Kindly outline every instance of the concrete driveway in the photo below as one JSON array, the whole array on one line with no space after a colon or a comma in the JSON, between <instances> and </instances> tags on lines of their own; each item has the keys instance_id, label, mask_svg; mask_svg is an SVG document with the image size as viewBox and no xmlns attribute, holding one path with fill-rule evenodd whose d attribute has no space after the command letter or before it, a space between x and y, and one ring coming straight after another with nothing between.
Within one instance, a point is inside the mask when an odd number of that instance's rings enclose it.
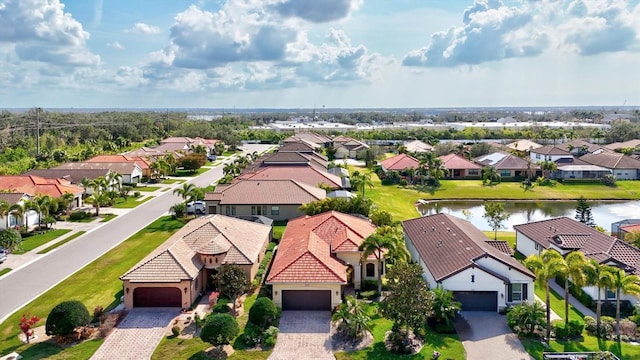
<instances>
[{"instance_id":1,"label":"concrete driveway","mask_svg":"<svg viewBox=\"0 0 640 360\"><path fill-rule=\"evenodd\" d=\"M506 317L495 312L465 312L462 312L462 318L455 321L455 328L462 342L467 354L467 360L482 360L486 359L499 360L528 360L533 359L524 349L517 336L509 328L506 323Z\"/></svg>"},{"instance_id":2,"label":"concrete driveway","mask_svg":"<svg viewBox=\"0 0 640 360\"><path fill-rule=\"evenodd\" d=\"M309 359L335 359L332 349L331 330L331 313L328 311L284 311L280 321L280 330L276 344L272 353L268 359L272 360Z\"/></svg>"},{"instance_id":3,"label":"concrete driveway","mask_svg":"<svg viewBox=\"0 0 640 360\"><path fill-rule=\"evenodd\" d=\"M167 328L175 317L180 313L180 309L176 308L133 308L126 317L105 340L101 346L91 358L93 360L109 360L113 359L126 360L135 360L150 359L154 351L163 337Z\"/></svg>"}]
</instances>

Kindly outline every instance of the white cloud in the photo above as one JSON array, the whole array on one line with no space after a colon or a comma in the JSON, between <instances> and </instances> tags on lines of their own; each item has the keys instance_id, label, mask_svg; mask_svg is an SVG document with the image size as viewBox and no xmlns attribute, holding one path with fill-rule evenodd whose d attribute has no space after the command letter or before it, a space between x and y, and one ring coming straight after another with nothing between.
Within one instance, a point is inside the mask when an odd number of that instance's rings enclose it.
<instances>
[{"instance_id":1,"label":"white cloud","mask_svg":"<svg viewBox=\"0 0 640 360\"><path fill-rule=\"evenodd\" d=\"M506 6L499 0L476 0L472 6L465 9L463 16L463 25L434 33L427 46L409 52L402 61L407 66L441 67L463 65L474 65L486 62L519 57L535 57L546 51L560 50L586 55L627 50L638 45L638 4L635 10L630 8L629 2L618 0L588 0L523 2L513 7Z\"/></svg>"},{"instance_id":2,"label":"white cloud","mask_svg":"<svg viewBox=\"0 0 640 360\"><path fill-rule=\"evenodd\" d=\"M83 29L82 25L69 14L64 12L64 5L57 0L6 0L0 7L0 43L10 43L13 47L14 53L20 61L33 61L65 66L84 66L95 65L100 62L100 57L94 54L87 48L86 43L90 35Z\"/></svg>"},{"instance_id":3,"label":"white cloud","mask_svg":"<svg viewBox=\"0 0 640 360\"><path fill-rule=\"evenodd\" d=\"M137 23L132 26L134 27L124 30L127 33L141 34L146 35L151 35L158 34L162 31L161 30L158 26L155 26L140 22Z\"/></svg>"},{"instance_id":4,"label":"white cloud","mask_svg":"<svg viewBox=\"0 0 640 360\"><path fill-rule=\"evenodd\" d=\"M126 48L117 41L115 41L113 42L107 43L107 47L108 46L115 49L119 50L123 50Z\"/></svg>"},{"instance_id":5,"label":"white cloud","mask_svg":"<svg viewBox=\"0 0 640 360\"><path fill-rule=\"evenodd\" d=\"M334 21L342 19L348 16L350 12L358 9L362 5L362 0L324 0L320 1L298 0L285 0L275 5L276 10L284 17L297 17L315 23L320 23Z\"/></svg>"}]
</instances>

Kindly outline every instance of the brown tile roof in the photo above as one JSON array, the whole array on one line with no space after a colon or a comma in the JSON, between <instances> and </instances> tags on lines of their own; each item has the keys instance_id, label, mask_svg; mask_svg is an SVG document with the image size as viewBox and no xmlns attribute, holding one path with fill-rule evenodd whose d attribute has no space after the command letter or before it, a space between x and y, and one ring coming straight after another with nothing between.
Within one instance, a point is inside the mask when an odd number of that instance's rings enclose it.
<instances>
[{"instance_id":1,"label":"brown tile roof","mask_svg":"<svg viewBox=\"0 0 640 360\"><path fill-rule=\"evenodd\" d=\"M23 193L22 193L0 192L0 201L5 201L12 205L16 204L27 195Z\"/></svg>"},{"instance_id":2,"label":"brown tile roof","mask_svg":"<svg viewBox=\"0 0 640 360\"><path fill-rule=\"evenodd\" d=\"M407 168L417 168L419 165L419 161L411 156L406 154L400 154L380 161L380 165L384 167L385 169L390 170L397 171L401 171Z\"/></svg>"},{"instance_id":3,"label":"brown tile roof","mask_svg":"<svg viewBox=\"0 0 640 360\"><path fill-rule=\"evenodd\" d=\"M242 204L253 205L302 204L326 198L326 191L294 180L240 180L226 186L218 185L214 192L205 194L205 200L213 201L220 200L220 205L238 205Z\"/></svg>"},{"instance_id":4,"label":"brown tile roof","mask_svg":"<svg viewBox=\"0 0 640 360\"><path fill-rule=\"evenodd\" d=\"M593 228L568 217L560 217L525 224L515 225L514 229L547 249L552 245L561 249L582 251L587 257L593 258L601 263L610 260L623 264L627 271L640 274L640 250L620 240L602 233Z\"/></svg>"},{"instance_id":5,"label":"brown tile roof","mask_svg":"<svg viewBox=\"0 0 640 360\"><path fill-rule=\"evenodd\" d=\"M375 231L375 226L365 219L337 212L331 211L312 216L300 217L289 221L281 240L270 271L267 278L267 283L287 283L292 282L315 283L339 283L343 284L347 282L346 266L343 262L335 257L332 253L345 251L356 252L363 239Z\"/></svg>"},{"instance_id":6,"label":"brown tile roof","mask_svg":"<svg viewBox=\"0 0 640 360\"><path fill-rule=\"evenodd\" d=\"M276 151L281 152L304 152L302 153L314 152L315 147L308 144L309 143L301 142L288 142L290 143L285 143Z\"/></svg>"},{"instance_id":7,"label":"brown tile roof","mask_svg":"<svg viewBox=\"0 0 640 360\"><path fill-rule=\"evenodd\" d=\"M587 152L592 153L598 150L603 148L602 146L595 144L590 143L586 141L578 139L576 139L568 142L556 145L559 148L566 151L572 151L568 148L572 147L574 149L579 149L583 147L584 146L586 146L587 150ZM605 148L604 148L605 150L609 150Z\"/></svg>"},{"instance_id":8,"label":"brown tile roof","mask_svg":"<svg viewBox=\"0 0 640 360\"><path fill-rule=\"evenodd\" d=\"M122 174L131 174L135 169L137 165L136 163L122 162L69 162L53 168L51 169L81 169L86 170L95 169L106 169Z\"/></svg>"},{"instance_id":9,"label":"brown tile roof","mask_svg":"<svg viewBox=\"0 0 640 360\"><path fill-rule=\"evenodd\" d=\"M0 176L0 190L23 193L33 196L38 194L47 195L57 198L67 192L73 194L79 194L84 192L83 188L72 185L68 180L62 179L47 179L33 175L25 175L21 176Z\"/></svg>"},{"instance_id":10,"label":"brown tile roof","mask_svg":"<svg viewBox=\"0 0 640 360\"><path fill-rule=\"evenodd\" d=\"M586 154L580 157L580 159L589 163L595 165L611 169L640 169L640 160L635 159L621 153L609 152L604 152L596 154Z\"/></svg>"},{"instance_id":11,"label":"brown tile roof","mask_svg":"<svg viewBox=\"0 0 640 360\"><path fill-rule=\"evenodd\" d=\"M293 136L289 137L282 141L286 144L289 143L302 143L314 149L318 149L322 148L322 145L300 138Z\"/></svg>"},{"instance_id":12,"label":"brown tile roof","mask_svg":"<svg viewBox=\"0 0 640 360\"><path fill-rule=\"evenodd\" d=\"M210 215L193 220L179 230L150 254L123 275L120 279L135 282L176 282L195 278L204 265L201 261L199 254L208 255L218 255L226 253L222 263L253 264L258 261L259 255L264 245L269 239L271 227L266 225L221 215Z\"/></svg>"},{"instance_id":13,"label":"brown tile roof","mask_svg":"<svg viewBox=\"0 0 640 360\"><path fill-rule=\"evenodd\" d=\"M407 237L416 249L426 266L437 282L441 281L471 266L476 266L475 261L480 258L487 256L514 268L533 278L533 274L514 258L497 249L487 242L490 241L485 235L468 221L446 214L435 214L402 222L402 226Z\"/></svg>"},{"instance_id":14,"label":"brown tile roof","mask_svg":"<svg viewBox=\"0 0 640 360\"><path fill-rule=\"evenodd\" d=\"M141 148L130 151L125 154L132 157L140 157L147 158L161 156L165 154L163 151L154 148L146 147L141 147Z\"/></svg>"},{"instance_id":15,"label":"brown tile roof","mask_svg":"<svg viewBox=\"0 0 640 360\"><path fill-rule=\"evenodd\" d=\"M556 146L552 145L547 145L542 147L530 150L530 153L546 155L571 155L571 153Z\"/></svg>"},{"instance_id":16,"label":"brown tile roof","mask_svg":"<svg viewBox=\"0 0 640 360\"><path fill-rule=\"evenodd\" d=\"M300 132L284 140L284 142L298 141L300 139L320 145L324 145L326 143L331 143L332 139L324 135L312 132Z\"/></svg>"},{"instance_id":17,"label":"brown tile roof","mask_svg":"<svg viewBox=\"0 0 640 360\"><path fill-rule=\"evenodd\" d=\"M491 240L490 241L486 241L486 243L494 247L500 251L508 255L513 255L513 251L507 241L503 241Z\"/></svg>"},{"instance_id":18,"label":"brown tile roof","mask_svg":"<svg viewBox=\"0 0 640 360\"><path fill-rule=\"evenodd\" d=\"M111 163L123 162L126 163L131 163L131 162L135 163L143 169L149 168L151 162L141 157L136 157L124 155L99 155L85 161L86 162Z\"/></svg>"},{"instance_id":19,"label":"brown tile roof","mask_svg":"<svg viewBox=\"0 0 640 360\"><path fill-rule=\"evenodd\" d=\"M245 173L239 176L238 179L262 180L266 179L279 180L285 180L289 179L298 181L312 186L316 186L319 184L324 184L329 186L333 189L338 189L342 188L342 179L336 175L321 170L313 167L287 166L273 166L260 168L253 172Z\"/></svg>"},{"instance_id":20,"label":"brown tile roof","mask_svg":"<svg viewBox=\"0 0 640 360\"><path fill-rule=\"evenodd\" d=\"M450 154L438 157L442 160L443 166L447 169L451 170L462 169L481 169L481 166L472 162L468 160L463 157L456 154Z\"/></svg>"},{"instance_id":21,"label":"brown tile roof","mask_svg":"<svg viewBox=\"0 0 640 360\"><path fill-rule=\"evenodd\" d=\"M109 173L110 169L62 169L53 168L49 169L38 169L30 170L22 175L33 175L49 179L61 178L69 181L73 184L80 184L84 178L91 179L95 179L101 176L105 176Z\"/></svg>"},{"instance_id":22,"label":"brown tile roof","mask_svg":"<svg viewBox=\"0 0 640 360\"><path fill-rule=\"evenodd\" d=\"M618 142L609 144L603 146L611 150L613 150L625 148L633 148L640 147L640 140L637 139L633 139L625 142Z\"/></svg>"},{"instance_id":23,"label":"brown tile roof","mask_svg":"<svg viewBox=\"0 0 640 360\"><path fill-rule=\"evenodd\" d=\"M527 161L515 155L508 153L499 151L495 153L484 155L473 160L479 163L485 165L493 166L496 170L526 170L529 165ZM538 164L532 163L531 168L532 170L536 170L540 168Z\"/></svg>"}]
</instances>

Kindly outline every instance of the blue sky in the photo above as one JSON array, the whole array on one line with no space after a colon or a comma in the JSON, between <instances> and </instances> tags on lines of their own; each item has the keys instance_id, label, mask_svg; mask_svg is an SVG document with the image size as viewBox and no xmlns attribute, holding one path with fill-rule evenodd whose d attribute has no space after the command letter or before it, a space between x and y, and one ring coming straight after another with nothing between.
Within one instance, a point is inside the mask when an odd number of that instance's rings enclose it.
<instances>
[{"instance_id":1,"label":"blue sky","mask_svg":"<svg viewBox=\"0 0 640 360\"><path fill-rule=\"evenodd\" d=\"M603 106L640 105L640 0L209 0L0 0L0 93L0 108L25 107L141 107L164 108L198 107L221 108L265 108L442 107L501 106Z\"/></svg>"}]
</instances>

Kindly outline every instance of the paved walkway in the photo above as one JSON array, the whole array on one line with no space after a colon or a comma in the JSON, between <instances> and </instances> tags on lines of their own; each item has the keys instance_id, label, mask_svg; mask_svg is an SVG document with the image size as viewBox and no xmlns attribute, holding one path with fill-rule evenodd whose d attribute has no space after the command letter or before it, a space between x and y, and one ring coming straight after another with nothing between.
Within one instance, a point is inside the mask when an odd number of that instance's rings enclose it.
<instances>
[{"instance_id":1,"label":"paved walkway","mask_svg":"<svg viewBox=\"0 0 640 360\"><path fill-rule=\"evenodd\" d=\"M585 316L590 316L596 318L596 313L581 303L573 296L569 295L569 302L574 308L580 312ZM560 297L564 299L564 288L562 287L554 281L550 281L550 288L560 295Z\"/></svg>"},{"instance_id":2,"label":"paved walkway","mask_svg":"<svg viewBox=\"0 0 640 360\"><path fill-rule=\"evenodd\" d=\"M466 360L483 360L487 359L498 360L528 360L533 359L525 350L517 336L509 328L506 323L506 317L495 312L468 312L466 311L462 313L462 318L455 321L455 327L465 349L467 354Z\"/></svg>"},{"instance_id":3,"label":"paved walkway","mask_svg":"<svg viewBox=\"0 0 640 360\"><path fill-rule=\"evenodd\" d=\"M162 339L166 332L167 328L175 317L179 314L179 309L175 308L133 308L126 317L106 339L104 342L91 358L93 360L109 360L113 359L126 360L137 360L150 359L154 351Z\"/></svg>"},{"instance_id":4,"label":"paved walkway","mask_svg":"<svg viewBox=\"0 0 640 360\"><path fill-rule=\"evenodd\" d=\"M272 353L268 359L273 360L308 359L315 359L319 360L328 359L335 359L332 349L331 330L331 313L327 311L284 311L280 321L280 330L276 344Z\"/></svg>"}]
</instances>

